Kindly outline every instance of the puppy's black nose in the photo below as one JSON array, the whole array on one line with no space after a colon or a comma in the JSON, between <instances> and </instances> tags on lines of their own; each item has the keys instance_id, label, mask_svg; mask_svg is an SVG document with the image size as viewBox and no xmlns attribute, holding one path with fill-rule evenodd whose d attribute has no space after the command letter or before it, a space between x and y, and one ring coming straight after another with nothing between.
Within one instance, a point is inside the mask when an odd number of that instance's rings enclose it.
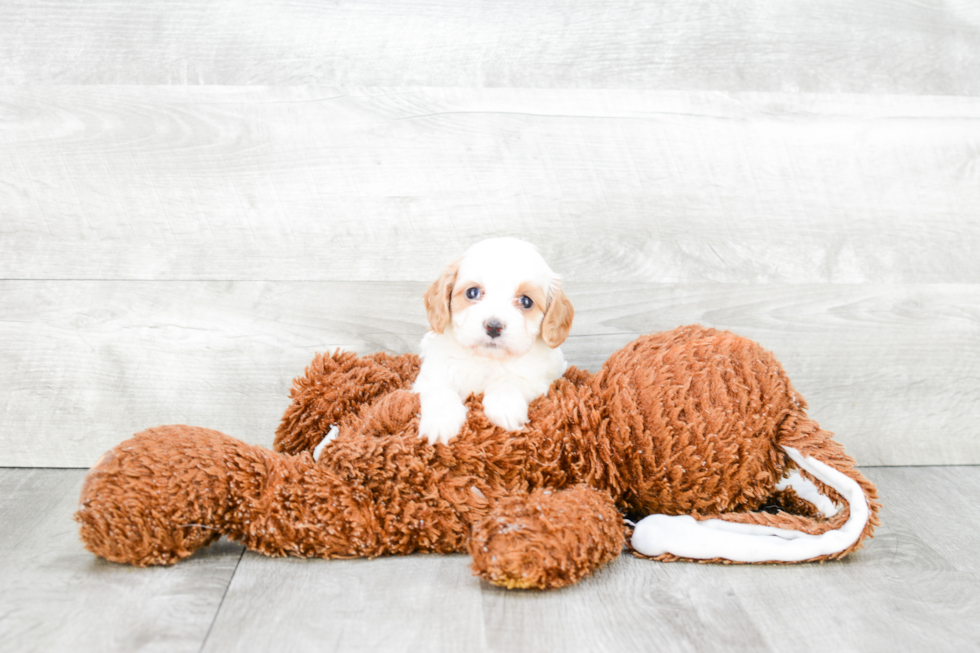
<instances>
[{"instance_id":1,"label":"puppy's black nose","mask_svg":"<svg viewBox=\"0 0 980 653\"><path fill-rule=\"evenodd\" d=\"M499 320L491 319L484 323L484 326L488 335L492 338L496 338L500 336L504 326Z\"/></svg>"}]
</instances>

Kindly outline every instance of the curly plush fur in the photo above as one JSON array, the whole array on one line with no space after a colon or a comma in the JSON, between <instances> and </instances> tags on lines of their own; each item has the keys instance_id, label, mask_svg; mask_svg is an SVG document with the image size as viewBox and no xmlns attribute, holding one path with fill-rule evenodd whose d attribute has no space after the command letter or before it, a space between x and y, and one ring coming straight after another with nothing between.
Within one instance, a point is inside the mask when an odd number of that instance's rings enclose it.
<instances>
[{"instance_id":1,"label":"curly plush fur","mask_svg":"<svg viewBox=\"0 0 980 653\"><path fill-rule=\"evenodd\" d=\"M870 516L853 543L810 559L839 558L860 547L878 522L875 488L854 469L854 461L810 418L779 363L756 343L725 332L694 326L642 337L614 354L596 375L572 368L529 407L529 427L512 433L491 425L482 412L479 395L468 398L469 417L458 437L435 446L418 437L418 396L408 391L418 371L418 357L339 353L316 357L292 390L293 401L277 432L274 452L213 431L187 426L168 426L147 430L113 448L88 472L76 517L87 549L110 560L140 565L171 564L224 535L264 554L328 557L368 557L425 551L439 553L470 551L476 575L508 588L555 588L574 583L620 554L627 534L623 519L657 513L781 528L816 535L840 528L849 518L848 502L828 485L804 472L827 497L844 506L835 516L825 517L791 489L776 486L795 466L784 447L824 463L856 482L866 498ZM335 424L340 432L315 461L311 453ZM682 557L666 551L654 558L673 561Z\"/></svg>"}]
</instances>

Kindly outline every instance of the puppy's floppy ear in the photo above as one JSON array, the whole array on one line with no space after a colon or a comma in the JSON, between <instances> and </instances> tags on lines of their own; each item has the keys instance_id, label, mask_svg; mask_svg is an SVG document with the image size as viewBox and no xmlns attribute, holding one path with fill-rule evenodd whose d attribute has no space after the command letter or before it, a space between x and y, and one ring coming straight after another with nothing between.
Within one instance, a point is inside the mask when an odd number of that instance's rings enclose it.
<instances>
[{"instance_id":1,"label":"puppy's floppy ear","mask_svg":"<svg viewBox=\"0 0 980 653\"><path fill-rule=\"evenodd\" d=\"M551 348L558 347L567 337L573 321L574 313L574 308L557 281L552 288L552 295L543 319L541 333L544 342Z\"/></svg>"},{"instance_id":2,"label":"puppy's floppy ear","mask_svg":"<svg viewBox=\"0 0 980 653\"><path fill-rule=\"evenodd\" d=\"M458 259L446 267L437 280L430 285L423 296L429 322L432 329L435 333L441 334L449 324L451 317L450 304L452 293L461 260Z\"/></svg>"}]
</instances>

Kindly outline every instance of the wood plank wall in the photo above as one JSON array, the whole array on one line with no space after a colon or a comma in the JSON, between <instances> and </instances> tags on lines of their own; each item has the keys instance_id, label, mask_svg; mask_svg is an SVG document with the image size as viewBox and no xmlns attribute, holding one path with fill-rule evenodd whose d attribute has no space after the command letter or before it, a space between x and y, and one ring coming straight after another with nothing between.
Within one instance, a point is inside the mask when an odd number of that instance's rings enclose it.
<instances>
[{"instance_id":1,"label":"wood plank wall","mask_svg":"<svg viewBox=\"0 0 980 653\"><path fill-rule=\"evenodd\" d=\"M53 2L0 5L0 466L84 467L131 432L161 423L192 422L267 445L288 399L289 384L318 350L413 351L426 328L420 293L446 262L483 236L516 235L535 242L564 280L578 314L564 351L572 363L595 371L612 351L640 334L696 321L753 337L778 354L819 421L864 465L980 464L980 35L980 6L974 1L881 3L778 1L731 6L726 3L552 1L256 2Z\"/></svg>"}]
</instances>

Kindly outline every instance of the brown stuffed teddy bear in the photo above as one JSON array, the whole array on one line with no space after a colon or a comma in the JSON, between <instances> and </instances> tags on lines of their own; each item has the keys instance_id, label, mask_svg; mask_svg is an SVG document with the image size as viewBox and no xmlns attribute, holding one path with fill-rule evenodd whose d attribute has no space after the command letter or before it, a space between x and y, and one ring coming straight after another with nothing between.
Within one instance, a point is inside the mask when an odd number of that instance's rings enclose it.
<instances>
[{"instance_id":1,"label":"brown stuffed teddy bear","mask_svg":"<svg viewBox=\"0 0 980 653\"><path fill-rule=\"evenodd\" d=\"M419 397L409 391L420 365L417 356L336 354L316 357L292 389L293 403L282 419L272 452L208 429L168 425L143 432L106 453L86 476L76 517L87 549L107 559L137 565L172 564L224 535L263 554L346 558L429 552L470 551L476 575L508 588L554 588L571 584L618 556L631 529L634 552L658 560L782 562L841 558L859 547L878 522L876 491L832 437L805 414L806 406L773 356L753 342L726 332L693 326L640 338L612 355L596 375L572 368L529 407L529 425L519 432L507 432L487 421L478 395L469 397L469 417L456 439L433 445L418 437Z\"/></svg>"}]
</instances>

